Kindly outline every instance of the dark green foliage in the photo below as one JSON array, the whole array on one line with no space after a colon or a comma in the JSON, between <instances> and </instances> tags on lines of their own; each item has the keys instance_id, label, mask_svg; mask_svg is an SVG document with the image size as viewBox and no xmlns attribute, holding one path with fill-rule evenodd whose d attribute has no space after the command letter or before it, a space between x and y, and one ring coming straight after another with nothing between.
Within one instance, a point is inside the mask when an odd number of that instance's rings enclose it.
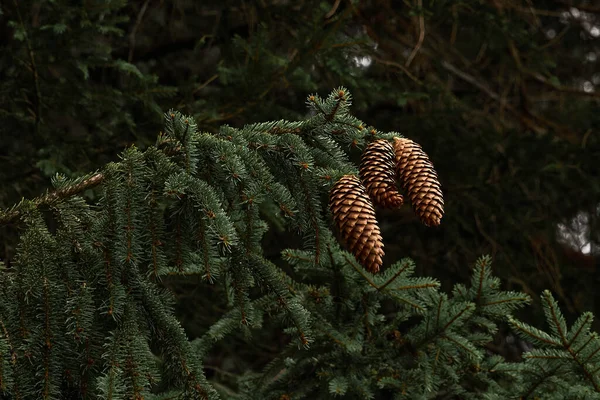
<instances>
[{"instance_id":1,"label":"dark green foliage","mask_svg":"<svg viewBox=\"0 0 600 400\"><path fill-rule=\"evenodd\" d=\"M358 172L344 149L362 148L373 138L389 138L398 133L376 134L349 113L350 94L341 87L325 99L309 96L312 116L299 122L279 121L248 125L240 129L224 126L215 134L199 132L193 120L173 110L165 115L165 130L154 145L142 152L133 146L96 173L72 181L58 174L53 182L56 192L0 212L0 222L19 218L24 228L13 267L4 269L0 278L0 391L14 399L105 399L232 398L255 399L317 398L406 399L445 398L476 399L536 398L598 398L600 377L597 334L591 332L591 314L586 313L569 328L549 291L542 295L549 333L517 320L513 313L531 301L524 293L500 290L500 280L492 275L490 257L480 257L472 271L469 285L458 284L446 295L436 279L416 276L414 262L406 258L389 265L377 276L364 271L349 253L341 249L331 229L323 197L341 175ZM222 314L191 342L175 315L173 294L162 284L172 276L197 277L198 290L223 296L209 301L225 305ZM280 340L257 367L252 367L207 377L207 360L221 343L241 341L240 349L254 349L273 332ZM534 345L521 362L507 361L489 346L507 321L514 331ZM297 247L284 249L279 256L267 256L263 242L267 231L280 228L301 239ZM92 205L74 193L99 184L101 197Z\"/></svg>"},{"instance_id":2,"label":"dark green foliage","mask_svg":"<svg viewBox=\"0 0 600 400\"><path fill-rule=\"evenodd\" d=\"M493 254L500 276L510 288L533 294L550 287L571 317L596 306L593 291L598 284L598 199L600 195L597 162L600 155L598 100L598 8L593 1L536 1L478 0L471 2L439 1L323 1L319 0L242 2L216 0L108 1L6 0L0 5L0 185L0 205L7 207L43 192L55 171L73 177L103 166L133 142L142 150L153 142L163 109L175 108L192 116L202 129L215 134L224 123L236 127L267 120L304 119L306 110L301 99L308 93L343 85L356 94L355 115L382 130L396 130L422 144L439 171L443 190L448 194L445 223L429 236L409 212L383 214L382 235L399 239L385 248L392 259L410 255L424 274L435 274L446 286L469 278L462 267L482 253ZM589 245L591 252L586 255L564 238L564 228L576 217L587 218L581 245ZM11 265L17 234L13 228L4 230L0 257ZM441 271L436 266L443 259L447 267ZM579 228L570 233L579 239Z\"/></svg>"}]
</instances>

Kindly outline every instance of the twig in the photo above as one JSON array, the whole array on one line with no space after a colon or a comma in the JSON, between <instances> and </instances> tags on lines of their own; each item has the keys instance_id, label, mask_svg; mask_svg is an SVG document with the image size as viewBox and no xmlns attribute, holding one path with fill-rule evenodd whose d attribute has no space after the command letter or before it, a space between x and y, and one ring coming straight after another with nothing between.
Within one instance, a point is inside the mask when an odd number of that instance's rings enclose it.
<instances>
[{"instance_id":1,"label":"twig","mask_svg":"<svg viewBox=\"0 0 600 400\"><path fill-rule=\"evenodd\" d=\"M33 200L33 204L37 207L44 205L53 204L59 200L67 198L98 185L104 180L104 176L102 173L98 173L79 183L72 186L57 190L46 194ZM16 219L22 214L18 207L16 208L4 213L0 213L0 225L6 224Z\"/></svg>"},{"instance_id":2,"label":"twig","mask_svg":"<svg viewBox=\"0 0 600 400\"><path fill-rule=\"evenodd\" d=\"M136 21L129 38L129 45L128 62L131 63L133 59L134 47L135 49L136 35L137 31L142 21L143 17L145 13L150 0L146 0L137 16Z\"/></svg>"},{"instance_id":3,"label":"twig","mask_svg":"<svg viewBox=\"0 0 600 400\"><path fill-rule=\"evenodd\" d=\"M423 43L425 34L425 28L423 10L422 0L417 0L418 5L420 14L419 17L419 32L420 30L418 41L416 45L407 60L405 64L406 67L409 67L412 61L420 49Z\"/></svg>"},{"instance_id":4,"label":"twig","mask_svg":"<svg viewBox=\"0 0 600 400\"><path fill-rule=\"evenodd\" d=\"M579 143L579 139L577 135L569 129L554 122L546 119L539 115L530 112L526 115L520 112L515 107L508 104L504 104L505 108L512 113L520 118L521 121L525 126L538 134L543 134L547 133L548 128L554 129L564 139L572 143ZM444 60L441 64L443 68L456 75L465 81L480 89L484 93L494 100L503 105L501 96L476 78L460 70L453 65ZM576 92L580 94L594 95L594 93ZM600 93L596 93L594 97L600 97ZM557 88L549 82L547 84ZM564 91L569 91L566 87Z\"/></svg>"},{"instance_id":5,"label":"twig","mask_svg":"<svg viewBox=\"0 0 600 400\"><path fill-rule=\"evenodd\" d=\"M600 98L600 92L590 92L582 91L578 89L555 84L551 82L544 77L540 74L532 72L528 70L523 70L526 74L532 77L539 82L543 83L543 84L553 88L559 92L575 94L576 95L596 98Z\"/></svg>"},{"instance_id":6,"label":"twig","mask_svg":"<svg viewBox=\"0 0 600 400\"><path fill-rule=\"evenodd\" d=\"M529 7L525 7L515 6L511 7L516 11L521 13L532 14L536 19L536 23L539 27L539 20L536 15L540 15L554 17L561 17L562 13L560 12L542 9L538 9L534 8L530 5Z\"/></svg>"},{"instance_id":7,"label":"twig","mask_svg":"<svg viewBox=\"0 0 600 400\"><path fill-rule=\"evenodd\" d=\"M331 18L335 13L341 2L341 0L335 0L335 2L330 11L326 14L324 18L327 19Z\"/></svg>"},{"instance_id":8,"label":"twig","mask_svg":"<svg viewBox=\"0 0 600 400\"><path fill-rule=\"evenodd\" d=\"M571 26L570 25L566 25L556 36L540 47L540 49L545 49L554 45L555 44L559 43L560 41L566 34L569 30Z\"/></svg>"},{"instance_id":9,"label":"twig","mask_svg":"<svg viewBox=\"0 0 600 400\"><path fill-rule=\"evenodd\" d=\"M569 7L573 7L580 10L587 12L594 13L600 13L600 6L595 6L583 4L580 4L576 5L569 2L563 0L559 0L559 4L560 3Z\"/></svg>"},{"instance_id":10,"label":"twig","mask_svg":"<svg viewBox=\"0 0 600 400\"><path fill-rule=\"evenodd\" d=\"M217 74L215 74L212 76L203 83L192 92L193 96L213 81L219 77L219 75Z\"/></svg>"},{"instance_id":11,"label":"twig","mask_svg":"<svg viewBox=\"0 0 600 400\"><path fill-rule=\"evenodd\" d=\"M441 64L445 69L459 77L465 81L471 84L479 89L486 94L491 98L499 102L501 99L499 95L484 84L480 82L474 77L460 70L453 65L446 61L442 60Z\"/></svg>"},{"instance_id":12,"label":"twig","mask_svg":"<svg viewBox=\"0 0 600 400\"><path fill-rule=\"evenodd\" d=\"M35 60L35 57L31 43L21 15L17 1L13 0L18 17L22 28L25 34L24 36L28 54L30 59L31 66L31 70L33 74L34 85L35 89L35 126L36 134L40 135L39 134L39 129L41 118L41 92L39 82L39 76Z\"/></svg>"},{"instance_id":13,"label":"twig","mask_svg":"<svg viewBox=\"0 0 600 400\"><path fill-rule=\"evenodd\" d=\"M587 130L583 136L581 144L581 146L584 150L585 149L587 144L587 141L589 137L593 131L591 128Z\"/></svg>"},{"instance_id":14,"label":"twig","mask_svg":"<svg viewBox=\"0 0 600 400\"><path fill-rule=\"evenodd\" d=\"M419 85L423 86L423 82L422 82L415 76L404 66L403 65L396 62L384 60L373 56L373 59L377 62L381 63L381 64L393 66L401 70L412 80Z\"/></svg>"}]
</instances>

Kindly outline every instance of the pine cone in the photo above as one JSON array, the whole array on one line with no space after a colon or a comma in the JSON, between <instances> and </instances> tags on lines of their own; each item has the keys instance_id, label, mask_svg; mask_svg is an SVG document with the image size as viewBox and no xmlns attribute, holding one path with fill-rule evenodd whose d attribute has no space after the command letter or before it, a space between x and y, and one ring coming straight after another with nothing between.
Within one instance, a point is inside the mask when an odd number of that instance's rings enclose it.
<instances>
[{"instance_id":1,"label":"pine cone","mask_svg":"<svg viewBox=\"0 0 600 400\"><path fill-rule=\"evenodd\" d=\"M351 175L345 175L331 188L329 205L338 228L347 247L364 268L372 273L377 273L382 265L383 249L383 244L373 205L358 177Z\"/></svg>"},{"instance_id":2,"label":"pine cone","mask_svg":"<svg viewBox=\"0 0 600 400\"><path fill-rule=\"evenodd\" d=\"M380 139L369 144L365 149L361 157L360 172L360 177L369 195L377 205L389 208L399 208L403 203L403 197L398 191L396 186L395 171L395 157L394 148L391 143L386 140Z\"/></svg>"},{"instance_id":3,"label":"pine cone","mask_svg":"<svg viewBox=\"0 0 600 400\"><path fill-rule=\"evenodd\" d=\"M407 192L414 210L421 220L427 226L438 226L443 215L443 211L444 202L440 184L435 170L427 155L422 149L420 145L409 139L401 138L395 138L394 145L396 160L396 175L402 186Z\"/></svg>"}]
</instances>

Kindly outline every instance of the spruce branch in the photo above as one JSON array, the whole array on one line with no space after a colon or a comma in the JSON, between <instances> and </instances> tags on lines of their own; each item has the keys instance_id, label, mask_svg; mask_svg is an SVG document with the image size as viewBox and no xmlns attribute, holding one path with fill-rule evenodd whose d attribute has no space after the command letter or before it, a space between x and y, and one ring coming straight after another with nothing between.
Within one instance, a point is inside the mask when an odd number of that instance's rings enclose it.
<instances>
[{"instance_id":1,"label":"spruce branch","mask_svg":"<svg viewBox=\"0 0 600 400\"><path fill-rule=\"evenodd\" d=\"M584 314L577 320L569 333L564 317L551 293L546 290L541 296L546 318L553 335L547 333L510 317L509 323L514 331L526 340L531 340L542 348L529 351L524 357L533 360L545 360L568 359L576 366L575 370L583 374L593 387L596 392L600 392L600 386L598 382L597 370L590 370L590 361L600 352L600 345L597 334L588 332L591 323L591 317ZM587 341L581 333L588 331ZM595 349L587 349L593 341ZM565 364L555 364L560 366Z\"/></svg>"},{"instance_id":2,"label":"spruce branch","mask_svg":"<svg viewBox=\"0 0 600 400\"><path fill-rule=\"evenodd\" d=\"M408 259L403 261L403 267L398 269L398 271L389 279L382 285L376 288L380 291L382 291L402 274L410 267L412 266L412 261Z\"/></svg>"},{"instance_id":3,"label":"spruce branch","mask_svg":"<svg viewBox=\"0 0 600 400\"><path fill-rule=\"evenodd\" d=\"M143 153L134 148L124 151L121 160L78 180L55 179L55 190L0 214L0 221L21 217L28 228L9 274L0 274L0 329L0 389L11 395L28 386L46 398L64 390L62 371L69 370L68 382L78 394L105 397L142 397L151 389L160 399L179 391L179 397L213 399L221 392L244 398L314 398L325 393L353 393L368 398L380 397L380 390L401 389L409 397L509 398L511 394L547 390L552 384L567 388L565 393L592 394L585 373L596 390L600 345L597 335L591 332L592 316L584 314L569 328L549 293L543 299L551 334L511 319L514 329L533 340L538 348L526 355L527 363L508 363L486 351L500 321L530 300L521 293L500 291L500 280L492 275L491 258L481 257L473 270L470 285L456 284L450 296L440 291L440 284L435 278L414 276L415 264L406 258L372 275L338 245L324 218L323 193L339 178L356 172L344 145L361 147L378 138L389 140L398 134L376 134L348 113L349 93L340 101L339 88L325 100L314 101L324 112L301 122L278 121L248 125L242 128L222 127L217 134L199 133L192 119L173 110L165 115L165 133ZM159 284L160 276L199 274L222 286L228 309L213 322L198 341L190 342L181 323L176 318L171 297ZM267 367L263 372L230 373L226 387L219 376L205 377L202 361L217 362L211 369L224 369L209 351L219 341L242 331L247 348L269 335L273 326L267 318L284 326L285 339L268 354ZM283 250L279 259L263 250L262 238L274 219L281 228L304 234L304 249ZM102 183L102 196L94 207L75 194ZM35 208L49 204L59 228L49 230ZM75 366L96 364L78 372ZM74 351L61 353L62 349L74 345ZM339 201L340 213L349 205Z\"/></svg>"},{"instance_id":4,"label":"spruce branch","mask_svg":"<svg viewBox=\"0 0 600 400\"><path fill-rule=\"evenodd\" d=\"M44 205L52 205L61 200L65 199L101 184L104 179L104 173L97 173L88 177L73 185L50 192L48 192L42 196L27 202L23 201L12 208L8 210L0 212L0 225L4 225L10 223L21 216L24 208L33 206L35 208Z\"/></svg>"}]
</instances>

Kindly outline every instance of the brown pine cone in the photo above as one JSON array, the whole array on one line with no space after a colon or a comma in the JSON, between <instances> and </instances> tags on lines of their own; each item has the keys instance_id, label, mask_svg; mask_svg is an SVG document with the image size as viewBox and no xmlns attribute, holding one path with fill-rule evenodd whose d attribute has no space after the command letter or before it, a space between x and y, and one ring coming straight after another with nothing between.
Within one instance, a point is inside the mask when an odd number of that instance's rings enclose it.
<instances>
[{"instance_id":1,"label":"brown pine cone","mask_svg":"<svg viewBox=\"0 0 600 400\"><path fill-rule=\"evenodd\" d=\"M396 175L402 186L407 192L414 210L421 220L427 226L439 226L444 212L443 208L444 204L442 191L436 172L426 153L422 150L421 146L412 140L404 138L395 138L394 142L394 146L396 158Z\"/></svg>"},{"instance_id":2,"label":"brown pine cone","mask_svg":"<svg viewBox=\"0 0 600 400\"><path fill-rule=\"evenodd\" d=\"M372 273L377 273L382 265L383 249L383 243L373 205L358 177L351 175L345 175L337 181L331 190L329 205L337 226L341 233L342 238L349 250L366 270Z\"/></svg>"},{"instance_id":3,"label":"brown pine cone","mask_svg":"<svg viewBox=\"0 0 600 400\"><path fill-rule=\"evenodd\" d=\"M360 170L359 168L360 177L369 195L373 200L376 205L389 208L399 208L403 203L403 197L398 191L396 186L395 167L395 155L394 148L390 142L383 139L379 139L369 144L365 149L361 157Z\"/></svg>"}]
</instances>

